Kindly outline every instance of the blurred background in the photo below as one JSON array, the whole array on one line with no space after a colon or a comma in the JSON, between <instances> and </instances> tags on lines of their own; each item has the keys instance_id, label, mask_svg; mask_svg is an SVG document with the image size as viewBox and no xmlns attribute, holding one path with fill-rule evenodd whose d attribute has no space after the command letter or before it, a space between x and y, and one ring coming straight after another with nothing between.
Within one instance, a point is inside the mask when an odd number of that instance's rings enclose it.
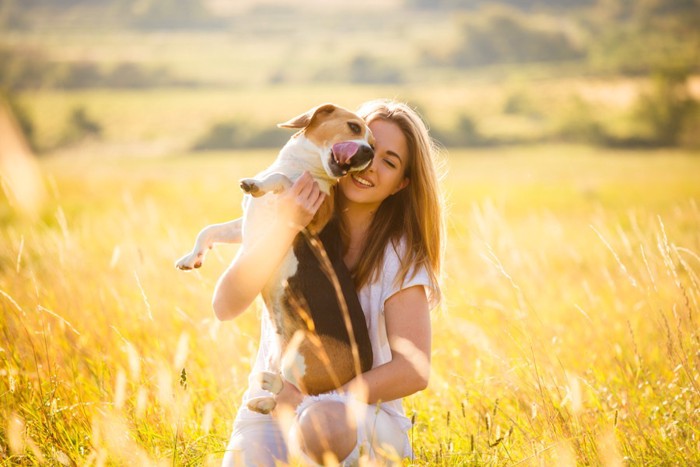
<instances>
[{"instance_id":1,"label":"blurred background","mask_svg":"<svg viewBox=\"0 0 700 467\"><path fill-rule=\"evenodd\" d=\"M266 168L291 133L274 126L325 101L354 109L368 99L386 97L406 101L420 111L443 148L448 171L443 183L449 212L442 308L431 315L434 335L430 387L406 400L416 465L606 465L700 465L700 150L700 0L100 0L0 0L0 462L15 465L219 465L258 344L260 303L232 322L218 322L211 311L212 290L238 247L217 245L202 268L185 274L173 267L203 226L241 216L241 195L236 181Z\"/></svg>"},{"instance_id":2,"label":"blurred background","mask_svg":"<svg viewBox=\"0 0 700 467\"><path fill-rule=\"evenodd\" d=\"M237 148L276 147L286 140L288 132L276 130L275 124L326 100L354 108L367 99L383 96L405 100L417 107L428 121L436 138L446 147L492 146L560 141L615 147L700 146L700 120L696 103L700 97L700 2L696 0L389 0L344 2L336 0L2 0L0 7L0 87L37 154L89 148L90 154L162 155Z\"/></svg>"}]
</instances>

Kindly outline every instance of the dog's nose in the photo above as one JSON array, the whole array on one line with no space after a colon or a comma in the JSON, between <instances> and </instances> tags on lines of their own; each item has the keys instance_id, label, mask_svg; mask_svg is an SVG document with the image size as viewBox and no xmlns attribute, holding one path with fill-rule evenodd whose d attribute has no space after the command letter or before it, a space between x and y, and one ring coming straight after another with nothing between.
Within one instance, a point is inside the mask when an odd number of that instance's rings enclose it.
<instances>
[{"instance_id":1,"label":"dog's nose","mask_svg":"<svg viewBox=\"0 0 700 467\"><path fill-rule=\"evenodd\" d=\"M354 159L354 163L358 165L363 164L373 159L374 155L374 151L370 146L366 146L362 145L357 152L353 158Z\"/></svg>"}]
</instances>

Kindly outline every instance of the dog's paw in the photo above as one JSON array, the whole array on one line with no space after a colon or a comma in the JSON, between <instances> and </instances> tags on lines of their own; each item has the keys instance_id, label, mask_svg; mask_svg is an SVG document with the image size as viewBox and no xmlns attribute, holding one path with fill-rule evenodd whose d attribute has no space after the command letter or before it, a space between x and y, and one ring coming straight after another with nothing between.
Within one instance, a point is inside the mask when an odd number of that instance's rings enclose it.
<instances>
[{"instance_id":1,"label":"dog's paw","mask_svg":"<svg viewBox=\"0 0 700 467\"><path fill-rule=\"evenodd\" d=\"M243 191L248 194L254 197L259 197L265 194L260 187L258 181L254 179L242 179L240 182L240 186Z\"/></svg>"},{"instance_id":2,"label":"dog's paw","mask_svg":"<svg viewBox=\"0 0 700 467\"><path fill-rule=\"evenodd\" d=\"M190 270L195 269L201 267L203 259L204 253L202 252L197 253L193 252L186 255L179 259L175 264L176 268L183 270Z\"/></svg>"},{"instance_id":3,"label":"dog's paw","mask_svg":"<svg viewBox=\"0 0 700 467\"><path fill-rule=\"evenodd\" d=\"M256 397L249 400L247 404L248 409L255 412L263 414L268 414L276 407L276 403L275 399L271 397L264 397Z\"/></svg>"},{"instance_id":4,"label":"dog's paw","mask_svg":"<svg viewBox=\"0 0 700 467\"><path fill-rule=\"evenodd\" d=\"M281 377L278 373L268 372L261 372L258 377L261 385L261 388L272 393L276 395L280 393L283 389L284 383Z\"/></svg>"}]
</instances>

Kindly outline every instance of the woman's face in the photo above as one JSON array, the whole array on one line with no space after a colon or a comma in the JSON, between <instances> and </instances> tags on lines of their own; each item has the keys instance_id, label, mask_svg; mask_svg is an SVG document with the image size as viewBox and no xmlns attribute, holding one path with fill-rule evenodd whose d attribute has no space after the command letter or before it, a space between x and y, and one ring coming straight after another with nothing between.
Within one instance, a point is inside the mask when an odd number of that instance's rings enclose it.
<instances>
[{"instance_id":1,"label":"woman's face","mask_svg":"<svg viewBox=\"0 0 700 467\"><path fill-rule=\"evenodd\" d=\"M372 165L362 172L356 172L340 179L339 186L344 198L350 202L369 205L376 209L383 200L399 191L408 185L409 180L405 175L409 154L406 138L397 124L389 120L375 119L368 124L375 138L375 153Z\"/></svg>"}]
</instances>

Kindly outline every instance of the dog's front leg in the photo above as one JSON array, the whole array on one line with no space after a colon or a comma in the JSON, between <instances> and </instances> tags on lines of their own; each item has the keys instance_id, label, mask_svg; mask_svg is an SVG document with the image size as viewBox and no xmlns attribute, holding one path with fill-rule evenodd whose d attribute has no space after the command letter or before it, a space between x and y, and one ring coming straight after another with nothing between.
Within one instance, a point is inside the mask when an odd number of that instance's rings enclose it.
<instances>
[{"instance_id":1,"label":"dog's front leg","mask_svg":"<svg viewBox=\"0 0 700 467\"><path fill-rule=\"evenodd\" d=\"M224 223L210 225L201 230L197 236L194 247L191 252L176 261L175 265L178 269L185 270L190 270L194 268L199 268L202 264L207 251L212 248L215 243L242 243L242 218L237 219Z\"/></svg>"},{"instance_id":2,"label":"dog's front leg","mask_svg":"<svg viewBox=\"0 0 700 467\"><path fill-rule=\"evenodd\" d=\"M243 191L255 197L259 197L269 192L279 193L291 187L293 182L285 175L279 172L275 172L268 175L261 179L248 178L240 180L240 186Z\"/></svg>"}]
</instances>

